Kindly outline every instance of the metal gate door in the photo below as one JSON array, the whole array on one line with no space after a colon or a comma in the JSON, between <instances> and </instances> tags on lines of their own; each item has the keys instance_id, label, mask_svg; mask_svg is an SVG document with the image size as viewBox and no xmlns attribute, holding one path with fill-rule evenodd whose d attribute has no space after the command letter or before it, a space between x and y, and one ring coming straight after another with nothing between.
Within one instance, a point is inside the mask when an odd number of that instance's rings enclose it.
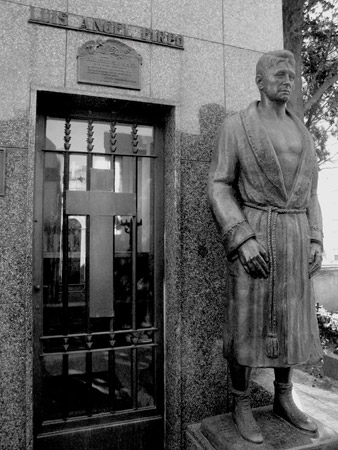
<instances>
[{"instance_id":1,"label":"metal gate door","mask_svg":"<svg viewBox=\"0 0 338 450\"><path fill-rule=\"evenodd\" d=\"M37 145L35 223L35 365L34 385L35 399L35 447L43 449L160 449L163 444L162 304L161 263L160 189L162 172L160 140L155 126L109 120L96 120L91 114L91 118L39 116Z\"/></svg>"}]
</instances>

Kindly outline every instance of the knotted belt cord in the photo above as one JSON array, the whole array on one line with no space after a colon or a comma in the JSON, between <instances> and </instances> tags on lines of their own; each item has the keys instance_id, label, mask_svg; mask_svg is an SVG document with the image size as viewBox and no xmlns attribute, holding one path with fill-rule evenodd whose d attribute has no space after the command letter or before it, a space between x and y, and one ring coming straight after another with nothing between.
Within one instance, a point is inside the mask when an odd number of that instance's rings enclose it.
<instances>
[{"instance_id":1,"label":"knotted belt cord","mask_svg":"<svg viewBox=\"0 0 338 450\"><path fill-rule=\"evenodd\" d=\"M277 358L279 353L279 344L277 336L277 319L275 295L275 284L277 260L276 259L276 232L277 218L278 214L301 214L306 213L307 209L284 209L272 206L263 206L244 202L244 205L251 208L264 211L268 213L267 223L268 237L268 252L270 264L269 293L269 321L266 339L266 355L270 358Z\"/></svg>"}]
</instances>

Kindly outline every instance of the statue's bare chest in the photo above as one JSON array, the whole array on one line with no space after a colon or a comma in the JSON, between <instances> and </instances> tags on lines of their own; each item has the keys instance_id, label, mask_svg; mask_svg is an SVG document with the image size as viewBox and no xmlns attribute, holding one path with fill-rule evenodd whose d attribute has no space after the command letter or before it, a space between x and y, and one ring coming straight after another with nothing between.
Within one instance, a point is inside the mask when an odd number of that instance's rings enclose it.
<instances>
[{"instance_id":1,"label":"statue's bare chest","mask_svg":"<svg viewBox=\"0 0 338 450\"><path fill-rule=\"evenodd\" d=\"M289 192L292 188L299 164L303 148L302 137L299 130L294 121L289 118L282 121L267 121L263 120L267 133L276 153L283 175L286 189Z\"/></svg>"}]
</instances>

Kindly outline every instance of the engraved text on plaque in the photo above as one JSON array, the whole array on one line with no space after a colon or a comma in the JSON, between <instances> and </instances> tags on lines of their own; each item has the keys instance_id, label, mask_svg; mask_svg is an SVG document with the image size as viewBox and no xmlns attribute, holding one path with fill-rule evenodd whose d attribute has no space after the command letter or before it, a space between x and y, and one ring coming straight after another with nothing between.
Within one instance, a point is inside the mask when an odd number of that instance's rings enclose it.
<instances>
[{"instance_id":1,"label":"engraved text on plaque","mask_svg":"<svg viewBox=\"0 0 338 450\"><path fill-rule=\"evenodd\" d=\"M142 63L142 57L133 49L119 41L110 39L104 42L101 40L87 42L79 49L78 56L78 82L116 87L139 90L141 89L140 76L140 66Z\"/></svg>"}]
</instances>

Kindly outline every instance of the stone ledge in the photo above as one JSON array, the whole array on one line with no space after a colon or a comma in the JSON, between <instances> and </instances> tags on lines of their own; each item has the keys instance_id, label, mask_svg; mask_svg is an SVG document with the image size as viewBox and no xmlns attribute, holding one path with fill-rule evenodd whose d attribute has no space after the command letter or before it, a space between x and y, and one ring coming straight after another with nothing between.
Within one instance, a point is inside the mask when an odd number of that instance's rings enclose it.
<instances>
[{"instance_id":1,"label":"stone ledge","mask_svg":"<svg viewBox=\"0 0 338 450\"><path fill-rule=\"evenodd\" d=\"M324 363L323 369L324 371L324 375L335 380L338 380L338 355L337 355L333 353L324 353L323 357Z\"/></svg>"},{"instance_id":2,"label":"stone ledge","mask_svg":"<svg viewBox=\"0 0 338 450\"><path fill-rule=\"evenodd\" d=\"M220 415L204 419L201 424L193 424L188 426L186 435L187 439L187 443L186 450L297 450L338 450L338 434L331 429L316 421L319 430L317 435L313 437L298 430L282 419L274 415L272 411L272 406L258 408L253 410L254 415L261 429L265 442L262 444L252 444L240 437L232 420L231 414Z\"/></svg>"}]
</instances>

